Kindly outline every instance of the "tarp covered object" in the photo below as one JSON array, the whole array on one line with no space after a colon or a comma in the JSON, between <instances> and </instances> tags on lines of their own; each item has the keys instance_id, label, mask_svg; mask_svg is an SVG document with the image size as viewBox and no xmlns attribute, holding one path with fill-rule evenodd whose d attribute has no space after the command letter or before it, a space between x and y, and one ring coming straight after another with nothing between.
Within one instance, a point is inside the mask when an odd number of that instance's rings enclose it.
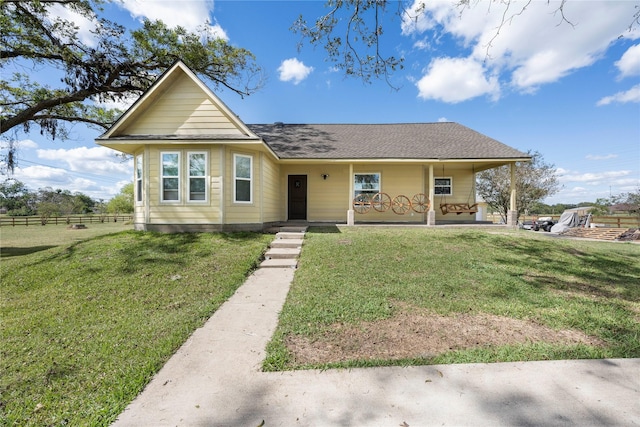
<instances>
[{"instance_id":1,"label":"tarp covered object","mask_svg":"<svg viewBox=\"0 0 640 427\"><path fill-rule=\"evenodd\" d=\"M557 223L551 227L551 233L561 233L571 228L577 227L579 224L579 216L577 212L572 212L564 211Z\"/></svg>"}]
</instances>

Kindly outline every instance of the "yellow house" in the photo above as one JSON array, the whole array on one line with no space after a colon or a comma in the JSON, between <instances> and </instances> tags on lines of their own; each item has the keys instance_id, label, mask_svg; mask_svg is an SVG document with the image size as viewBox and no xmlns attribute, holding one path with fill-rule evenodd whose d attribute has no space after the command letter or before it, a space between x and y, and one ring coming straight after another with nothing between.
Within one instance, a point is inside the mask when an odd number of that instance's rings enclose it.
<instances>
[{"instance_id":1,"label":"yellow house","mask_svg":"<svg viewBox=\"0 0 640 427\"><path fill-rule=\"evenodd\" d=\"M184 231L259 230L276 223L293 221L344 223L349 224L369 222L403 222L433 225L451 220L474 223L478 209L475 199L475 172L510 164L513 178L516 162L531 160L527 155L457 123L351 124L245 124L184 64L178 61L157 80L111 128L95 140L99 144L133 156L134 160L135 228L139 230ZM512 185L512 210L515 214L515 186ZM515 215L510 224L515 226Z\"/></svg>"}]
</instances>

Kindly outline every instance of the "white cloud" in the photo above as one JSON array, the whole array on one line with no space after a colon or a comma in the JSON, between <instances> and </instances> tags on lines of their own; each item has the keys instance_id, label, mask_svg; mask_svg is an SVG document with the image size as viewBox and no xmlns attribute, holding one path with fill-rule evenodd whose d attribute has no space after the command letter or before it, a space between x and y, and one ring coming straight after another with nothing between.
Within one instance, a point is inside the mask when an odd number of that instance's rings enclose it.
<instances>
[{"instance_id":1,"label":"white cloud","mask_svg":"<svg viewBox=\"0 0 640 427\"><path fill-rule=\"evenodd\" d=\"M133 166L131 159L125 160L116 156L115 151L102 147L81 147L69 149L59 149L37 150L37 154L41 164L37 163L26 167L21 163L14 173L14 177L33 190L47 187L64 189L73 192L81 192L95 199L107 200L119 192L123 185L132 181Z\"/></svg>"},{"instance_id":2,"label":"white cloud","mask_svg":"<svg viewBox=\"0 0 640 427\"><path fill-rule=\"evenodd\" d=\"M30 139L26 139L18 141L14 141L14 146L17 150L28 149L34 149L38 148L38 144L32 140ZM0 140L0 149L5 149L9 148L9 141L4 140Z\"/></svg>"},{"instance_id":3,"label":"white cloud","mask_svg":"<svg viewBox=\"0 0 640 427\"><path fill-rule=\"evenodd\" d=\"M588 201L594 201L598 198L605 198L613 194L635 191L640 184L640 179L634 176L633 172L628 170L618 171L612 171L592 172L584 173L579 171L557 168L556 174L563 187L557 194L546 199L544 202L549 204L562 203L578 203Z\"/></svg>"},{"instance_id":4,"label":"white cloud","mask_svg":"<svg viewBox=\"0 0 640 427\"><path fill-rule=\"evenodd\" d=\"M441 117L436 121L441 122L449 122L449 120L445 117Z\"/></svg>"},{"instance_id":5,"label":"white cloud","mask_svg":"<svg viewBox=\"0 0 640 427\"><path fill-rule=\"evenodd\" d=\"M66 163L70 171L77 172L104 174L118 174L131 173L131 165L116 156L114 151L105 147L94 147L92 148L82 147L70 149L56 149L38 150L37 154L40 159L52 161L61 161Z\"/></svg>"},{"instance_id":6,"label":"white cloud","mask_svg":"<svg viewBox=\"0 0 640 427\"><path fill-rule=\"evenodd\" d=\"M591 172L583 173L566 171L559 169L557 170L564 172L557 175L560 182L582 182L591 185L597 185L602 184L602 181L621 178L631 175L631 171L627 170L598 172L596 173Z\"/></svg>"},{"instance_id":7,"label":"white cloud","mask_svg":"<svg viewBox=\"0 0 640 427\"><path fill-rule=\"evenodd\" d=\"M631 39L640 38L640 30L629 31L628 26L636 10L634 2L612 1L565 2L563 12L569 23L563 22L558 9L561 3L555 0L550 1L472 2L472 6L460 8L457 2L442 0L425 1L416 0L411 8L414 19L405 19L402 24L402 34L414 36L426 33L436 41L445 33L450 35L469 51L469 58L479 62L485 61L484 73L488 75L505 75L500 80L509 82L514 89L525 92L535 91L540 85L554 82L578 69L591 65L601 57L607 49L621 37ZM621 74L624 67L635 67L635 50L620 63ZM469 98L476 96L474 91L469 91ZM454 102L461 102L464 98L456 97Z\"/></svg>"},{"instance_id":8,"label":"white cloud","mask_svg":"<svg viewBox=\"0 0 640 427\"><path fill-rule=\"evenodd\" d=\"M608 105L612 103L640 103L640 84L637 84L630 89L626 91L622 91L610 96L605 97L599 100L596 105L601 106Z\"/></svg>"},{"instance_id":9,"label":"white cloud","mask_svg":"<svg viewBox=\"0 0 640 427\"><path fill-rule=\"evenodd\" d=\"M104 101L94 100L94 103L98 106L109 109L117 109L123 111L123 112L127 110L139 99L140 95L134 93L130 93L118 100L106 100Z\"/></svg>"},{"instance_id":10,"label":"white cloud","mask_svg":"<svg viewBox=\"0 0 640 427\"><path fill-rule=\"evenodd\" d=\"M623 55L620 60L615 63L619 70L621 78L631 76L640 75L640 43L629 48Z\"/></svg>"},{"instance_id":11,"label":"white cloud","mask_svg":"<svg viewBox=\"0 0 640 427\"><path fill-rule=\"evenodd\" d=\"M24 167L17 167L14 173L15 178L21 181L25 179L29 181L29 187L34 189L44 187L52 187L67 182L67 173L64 169L47 166L37 165ZM35 185L32 183L40 183Z\"/></svg>"},{"instance_id":12,"label":"white cloud","mask_svg":"<svg viewBox=\"0 0 640 427\"><path fill-rule=\"evenodd\" d=\"M32 140L28 139L23 140L19 141L17 143L18 148L23 149L36 149L39 147L37 143Z\"/></svg>"},{"instance_id":13,"label":"white cloud","mask_svg":"<svg viewBox=\"0 0 640 427\"><path fill-rule=\"evenodd\" d=\"M593 155L590 154L585 156L585 158L589 160L606 160L616 158L619 156L617 154L597 155Z\"/></svg>"},{"instance_id":14,"label":"white cloud","mask_svg":"<svg viewBox=\"0 0 640 427\"><path fill-rule=\"evenodd\" d=\"M419 40L414 43L413 47L419 50L426 50L430 48L430 44L425 40Z\"/></svg>"},{"instance_id":15,"label":"white cloud","mask_svg":"<svg viewBox=\"0 0 640 427\"><path fill-rule=\"evenodd\" d=\"M95 36L92 32L96 27L97 21L88 18L76 12L70 8L59 4L53 4L49 10L49 16L52 18L57 18L74 23L77 27L78 37L80 41L90 46L97 46L97 41Z\"/></svg>"},{"instance_id":16,"label":"white cloud","mask_svg":"<svg viewBox=\"0 0 640 427\"><path fill-rule=\"evenodd\" d=\"M401 30L403 35L421 34L432 29L442 22L449 19L454 10L452 2L437 0L430 1L420 0L415 0L412 6L406 9L402 16Z\"/></svg>"},{"instance_id":17,"label":"white cloud","mask_svg":"<svg viewBox=\"0 0 640 427\"><path fill-rule=\"evenodd\" d=\"M181 26L191 31L195 31L207 23L214 6L213 0L189 1L144 0L122 0L119 4L125 9L129 11L134 18L147 18L151 20L161 20L170 27ZM222 31L221 34L227 34Z\"/></svg>"},{"instance_id":18,"label":"white cloud","mask_svg":"<svg viewBox=\"0 0 640 427\"><path fill-rule=\"evenodd\" d=\"M497 78L493 76L487 78L482 64L470 58L439 58L432 61L428 68L427 72L417 83L420 97L424 99L435 99L450 103L455 103L463 101L479 96L490 94L494 98L498 98L500 89Z\"/></svg>"},{"instance_id":19,"label":"white cloud","mask_svg":"<svg viewBox=\"0 0 640 427\"><path fill-rule=\"evenodd\" d=\"M208 28L209 36L215 39L215 38L220 39L227 41L229 40L229 38L225 30L216 22L215 24L211 25L208 26Z\"/></svg>"},{"instance_id":20,"label":"white cloud","mask_svg":"<svg viewBox=\"0 0 640 427\"><path fill-rule=\"evenodd\" d=\"M308 77L310 73L315 69L312 67L305 66L304 63L295 58L291 58L283 61L277 71L280 73L279 79L286 82L291 80L296 85Z\"/></svg>"}]
</instances>

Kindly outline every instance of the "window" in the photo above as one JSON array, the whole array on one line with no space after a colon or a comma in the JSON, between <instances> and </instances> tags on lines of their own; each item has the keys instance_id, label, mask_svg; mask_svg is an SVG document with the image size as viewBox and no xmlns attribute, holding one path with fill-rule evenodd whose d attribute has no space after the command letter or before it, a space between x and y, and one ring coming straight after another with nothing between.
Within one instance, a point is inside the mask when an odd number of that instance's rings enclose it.
<instances>
[{"instance_id":1,"label":"window","mask_svg":"<svg viewBox=\"0 0 640 427\"><path fill-rule=\"evenodd\" d=\"M141 203L143 200L142 194L143 166L143 155L137 155L135 162L136 162L135 177L136 184L135 185L136 199L135 199L137 203Z\"/></svg>"},{"instance_id":2,"label":"window","mask_svg":"<svg viewBox=\"0 0 640 427\"><path fill-rule=\"evenodd\" d=\"M163 201L180 201L180 153L162 153L161 158L162 192L161 196Z\"/></svg>"},{"instance_id":3,"label":"window","mask_svg":"<svg viewBox=\"0 0 640 427\"><path fill-rule=\"evenodd\" d=\"M206 153L188 153L189 189L188 191L189 197L188 201L207 201L207 187L206 183L207 179L207 158Z\"/></svg>"},{"instance_id":4,"label":"window","mask_svg":"<svg viewBox=\"0 0 640 427\"><path fill-rule=\"evenodd\" d=\"M440 177L434 179L434 191L436 195L452 195L452 178L444 178Z\"/></svg>"},{"instance_id":5,"label":"window","mask_svg":"<svg viewBox=\"0 0 640 427\"><path fill-rule=\"evenodd\" d=\"M360 194L366 194L371 197L376 194L380 192L380 173L355 173L354 176L354 197Z\"/></svg>"},{"instance_id":6,"label":"window","mask_svg":"<svg viewBox=\"0 0 640 427\"><path fill-rule=\"evenodd\" d=\"M252 200L252 157L244 155L234 154L234 202L246 202L250 203Z\"/></svg>"}]
</instances>

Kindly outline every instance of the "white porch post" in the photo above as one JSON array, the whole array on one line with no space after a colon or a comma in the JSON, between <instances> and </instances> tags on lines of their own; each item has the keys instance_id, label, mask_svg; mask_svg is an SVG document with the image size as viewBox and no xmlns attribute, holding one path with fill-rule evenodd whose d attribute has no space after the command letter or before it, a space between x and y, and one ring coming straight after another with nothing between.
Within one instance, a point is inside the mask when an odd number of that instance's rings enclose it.
<instances>
[{"instance_id":1,"label":"white porch post","mask_svg":"<svg viewBox=\"0 0 640 427\"><path fill-rule=\"evenodd\" d=\"M347 226L355 226L355 213L352 207L352 203L354 191L353 167L352 162L349 165L349 187L348 185L349 191L348 203L347 218Z\"/></svg>"},{"instance_id":2,"label":"white porch post","mask_svg":"<svg viewBox=\"0 0 640 427\"><path fill-rule=\"evenodd\" d=\"M510 205L509 209L507 213L507 226L513 228L517 228L517 219L516 192L516 165L514 161L510 165Z\"/></svg>"},{"instance_id":3,"label":"white porch post","mask_svg":"<svg viewBox=\"0 0 640 427\"><path fill-rule=\"evenodd\" d=\"M144 230L150 222L150 203L151 199L150 194L151 185L150 184L151 178L150 174L151 169L150 166L151 158L150 149L149 145L145 145L143 156L143 184L144 188L143 192L144 212Z\"/></svg>"},{"instance_id":4,"label":"white porch post","mask_svg":"<svg viewBox=\"0 0 640 427\"><path fill-rule=\"evenodd\" d=\"M435 225L434 197L435 193L434 179L433 164L429 164L429 180L428 197L430 202L427 217L427 225Z\"/></svg>"}]
</instances>

